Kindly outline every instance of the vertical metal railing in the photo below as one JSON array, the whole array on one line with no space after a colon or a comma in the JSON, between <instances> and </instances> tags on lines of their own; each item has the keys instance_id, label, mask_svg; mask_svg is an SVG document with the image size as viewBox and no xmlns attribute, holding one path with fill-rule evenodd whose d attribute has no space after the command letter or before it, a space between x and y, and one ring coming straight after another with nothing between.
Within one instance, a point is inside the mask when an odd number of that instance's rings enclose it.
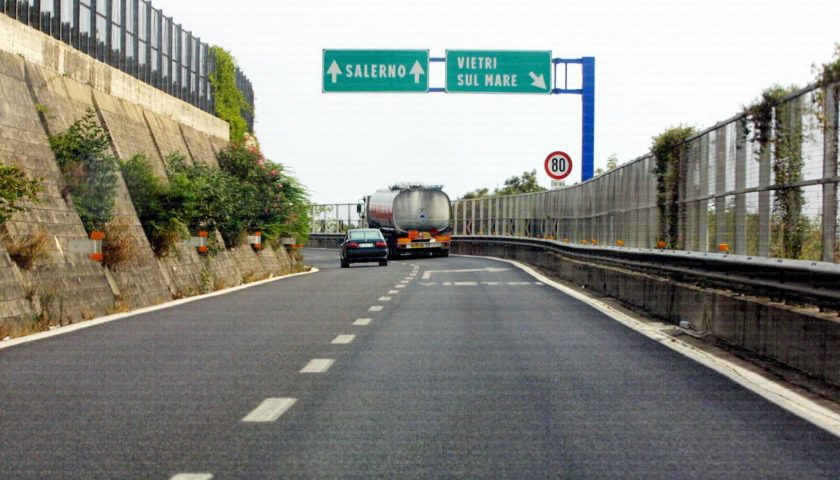
<instances>
[{"instance_id":1,"label":"vertical metal railing","mask_svg":"<svg viewBox=\"0 0 840 480\"><path fill-rule=\"evenodd\" d=\"M215 105L209 78L213 68L213 59L208 45L168 17L146 0L0 0L0 12L53 37L83 52L204 111L215 114ZM250 104L254 104L253 88L249 79L237 67L236 84ZM242 113L248 124L249 131L253 133L254 115L251 111Z\"/></svg>"},{"instance_id":2,"label":"vertical metal railing","mask_svg":"<svg viewBox=\"0 0 840 480\"><path fill-rule=\"evenodd\" d=\"M793 94L774 108L774 122L783 133L773 130L773 137L763 146L757 141L752 118L741 114L692 137L683 146L679 168L680 181L676 237L666 242L666 248L726 252L734 254L832 262L840 263L840 239L838 235L838 111L837 84L824 89L810 88ZM670 218L662 218L657 203L657 180L654 172L655 158L647 155L579 185L541 193L462 200L452 203L456 235L535 236L582 244L619 245L630 247L659 247L664 240L662 232L668 232ZM785 162L796 165L790 180L782 181L779 172ZM784 198L792 199L792 206L783 207Z\"/></svg>"},{"instance_id":3,"label":"vertical metal railing","mask_svg":"<svg viewBox=\"0 0 840 480\"><path fill-rule=\"evenodd\" d=\"M344 204L313 204L310 208L310 233L345 233L348 229L355 228L363 228L368 225L361 219L357 209L357 203L348 203Z\"/></svg>"}]
</instances>

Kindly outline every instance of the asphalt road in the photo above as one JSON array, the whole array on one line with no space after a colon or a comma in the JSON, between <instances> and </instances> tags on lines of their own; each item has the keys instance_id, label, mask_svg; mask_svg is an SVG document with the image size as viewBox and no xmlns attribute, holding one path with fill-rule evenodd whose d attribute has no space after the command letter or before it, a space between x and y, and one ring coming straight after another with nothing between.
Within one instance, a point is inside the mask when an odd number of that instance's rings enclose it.
<instances>
[{"instance_id":1,"label":"asphalt road","mask_svg":"<svg viewBox=\"0 0 840 480\"><path fill-rule=\"evenodd\" d=\"M0 479L91 478L227 479L294 478L792 478L840 478L840 440L713 372L502 262L465 257L393 261L386 267L359 265L340 270L336 251L309 250L305 256L321 271L153 312L0 351Z\"/></svg>"}]
</instances>

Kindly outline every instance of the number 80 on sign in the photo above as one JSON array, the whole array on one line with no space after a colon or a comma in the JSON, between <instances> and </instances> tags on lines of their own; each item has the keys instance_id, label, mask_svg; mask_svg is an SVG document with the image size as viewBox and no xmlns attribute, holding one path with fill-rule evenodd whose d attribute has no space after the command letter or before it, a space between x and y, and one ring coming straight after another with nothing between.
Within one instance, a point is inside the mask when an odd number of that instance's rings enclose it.
<instances>
[{"instance_id":1,"label":"number 80 on sign","mask_svg":"<svg viewBox=\"0 0 840 480\"><path fill-rule=\"evenodd\" d=\"M572 170L573 163L571 158L567 153L560 151L555 151L548 155L545 160L544 168L549 177L555 180L562 180L569 176Z\"/></svg>"}]
</instances>

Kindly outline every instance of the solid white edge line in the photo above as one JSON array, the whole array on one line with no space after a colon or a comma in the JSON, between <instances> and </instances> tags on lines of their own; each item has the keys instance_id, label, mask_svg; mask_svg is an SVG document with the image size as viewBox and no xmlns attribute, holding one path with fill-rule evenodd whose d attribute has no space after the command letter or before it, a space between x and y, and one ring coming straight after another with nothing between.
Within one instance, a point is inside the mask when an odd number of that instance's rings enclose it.
<instances>
[{"instance_id":1,"label":"solid white edge line","mask_svg":"<svg viewBox=\"0 0 840 480\"><path fill-rule=\"evenodd\" d=\"M274 422L296 403L298 399L290 398L267 398L261 402L259 406L253 410L241 420L242 422L255 423Z\"/></svg>"},{"instance_id":2,"label":"solid white edge line","mask_svg":"<svg viewBox=\"0 0 840 480\"><path fill-rule=\"evenodd\" d=\"M157 305L141 308L127 312L110 315L91 320L76 323L51 330L4 341L0 341L0 350L23 344L61 335L142 314L157 311L212 297L223 295L248 288L294 277L316 273L320 270L314 267L308 271L271 278L208 293L176 300Z\"/></svg>"},{"instance_id":3,"label":"solid white edge line","mask_svg":"<svg viewBox=\"0 0 840 480\"><path fill-rule=\"evenodd\" d=\"M596 299L591 298L543 275L526 265L515 261L493 257L479 256L470 256L474 258L483 258L507 263L516 266L538 280L592 307L628 327L693 360L719 373L745 388L797 416L835 435L840 437L840 415L822 406L806 397L743 367L696 348L681 340L662 333L656 326L647 325L627 315ZM672 325L662 325L666 328L672 328Z\"/></svg>"},{"instance_id":4,"label":"solid white edge line","mask_svg":"<svg viewBox=\"0 0 840 480\"><path fill-rule=\"evenodd\" d=\"M335 361L334 359L311 359L307 364L299 373L325 373L332 366Z\"/></svg>"}]
</instances>

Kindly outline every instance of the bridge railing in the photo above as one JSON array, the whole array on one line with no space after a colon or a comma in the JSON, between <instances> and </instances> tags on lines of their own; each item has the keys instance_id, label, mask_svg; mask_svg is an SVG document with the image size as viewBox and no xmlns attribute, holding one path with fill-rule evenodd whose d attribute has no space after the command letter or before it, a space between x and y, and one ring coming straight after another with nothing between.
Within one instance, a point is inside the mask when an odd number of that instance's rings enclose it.
<instances>
[{"instance_id":1,"label":"bridge railing","mask_svg":"<svg viewBox=\"0 0 840 480\"><path fill-rule=\"evenodd\" d=\"M332 233L338 234L346 232L349 228L362 228L367 226L367 223L363 224L357 211L357 204L353 203L347 203L343 204L312 204L310 214L310 231L315 234Z\"/></svg>"},{"instance_id":2,"label":"bridge railing","mask_svg":"<svg viewBox=\"0 0 840 480\"><path fill-rule=\"evenodd\" d=\"M210 46L165 15L146 0L0 0L0 12L53 37L93 57L211 114L215 114L214 97L209 77L214 68ZM254 103L253 88L247 77L237 68L236 83L250 104ZM253 113L242 112L249 126L249 131L253 131Z\"/></svg>"},{"instance_id":3,"label":"bridge railing","mask_svg":"<svg viewBox=\"0 0 840 480\"><path fill-rule=\"evenodd\" d=\"M693 136L681 146L678 165L673 166L668 178L657 179L654 156L649 154L579 185L539 193L460 200L453 203L454 234L549 238L576 244L678 249L708 252L726 252L740 255L822 261L837 263L840 258L838 235L838 100L835 85L827 89L809 88L791 95L772 108L772 121L761 126L753 117L741 114ZM675 182L676 195L669 197L660 192L661 182ZM756 134L762 126L769 132L769 139Z\"/></svg>"}]
</instances>

